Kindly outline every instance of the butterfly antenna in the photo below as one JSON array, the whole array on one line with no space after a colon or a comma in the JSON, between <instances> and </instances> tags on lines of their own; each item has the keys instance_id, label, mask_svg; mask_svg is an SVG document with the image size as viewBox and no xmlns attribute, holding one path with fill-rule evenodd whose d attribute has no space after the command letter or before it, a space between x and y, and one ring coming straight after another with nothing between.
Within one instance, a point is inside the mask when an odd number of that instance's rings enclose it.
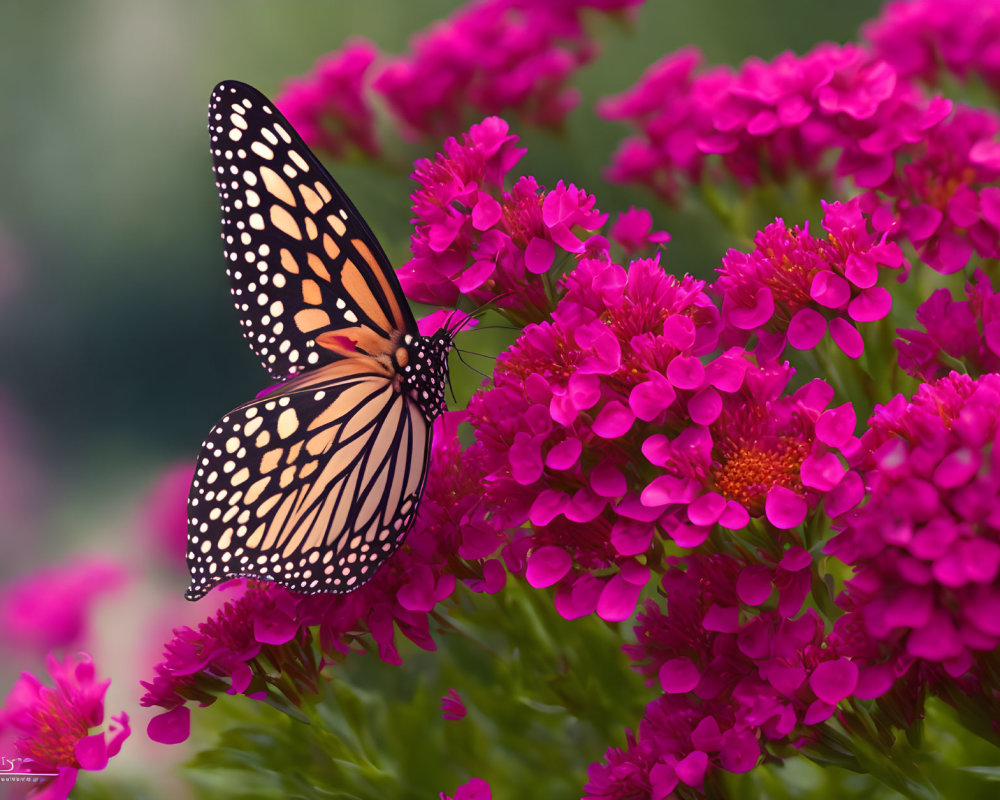
<instances>
[{"instance_id":1,"label":"butterfly antenna","mask_svg":"<svg viewBox=\"0 0 1000 800\"><path fill-rule=\"evenodd\" d=\"M460 352L464 354L472 355L484 358L491 359L495 359L496 356L466 349L462 349ZM458 350L458 348L455 349Z\"/></svg>"},{"instance_id":2,"label":"butterfly antenna","mask_svg":"<svg viewBox=\"0 0 1000 800\"><path fill-rule=\"evenodd\" d=\"M455 351L463 365L464 365L472 371L480 375L488 380L492 377L467 362L462 355L463 351L456 347ZM450 375L449 380L450 382Z\"/></svg>"},{"instance_id":3,"label":"butterfly antenna","mask_svg":"<svg viewBox=\"0 0 1000 800\"><path fill-rule=\"evenodd\" d=\"M490 300L478 308L471 312L466 312L465 316L456 324L447 326L448 335L453 339L460 332L470 319L476 319L487 311L499 300L514 293L511 289L493 296Z\"/></svg>"},{"instance_id":4,"label":"butterfly antenna","mask_svg":"<svg viewBox=\"0 0 1000 800\"><path fill-rule=\"evenodd\" d=\"M488 326L478 326L465 331L465 333L492 330L522 330L519 327L510 325L492 325Z\"/></svg>"}]
</instances>

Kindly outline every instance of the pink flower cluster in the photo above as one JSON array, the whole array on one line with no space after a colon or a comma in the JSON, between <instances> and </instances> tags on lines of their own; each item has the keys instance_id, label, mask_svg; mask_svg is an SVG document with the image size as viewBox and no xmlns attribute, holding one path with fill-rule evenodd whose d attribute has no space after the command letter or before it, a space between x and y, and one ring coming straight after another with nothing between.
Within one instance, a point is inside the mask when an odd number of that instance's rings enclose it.
<instances>
[{"instance_id":1,"label":"pink flower cluster","mask_svg":"<svg viewBox=\"0 0 1000 800\"><path fill-rule=\"evenodd\" d=\"M579 93L567 85L575 72L595 57L598 48L583 26L584 13L611 13L637 5L641 0L562 0L543 4L526 0L481 0L467 4L450 18L413 37L410 54L388 59L376 66L369 86L366 77L378 54L374 44L361 40L350 41L342 50L322 57L308 76L288 82L278 103L309 145L341 158L348 142L369 155L378 155L373 117L366 91L377 92L410 138L452 136L469 122L469 112L480 115L514 111L523 122L559 129L567 113L579 103Z\"/></svg>"},{"instance_id":2,"label":"pink flower cluster","mask_svg":"<svg viewBox=\"0 0 1000 800\"><path fill-rule=\"evenodd\" d=\"M648 553L659 531L685 549L701 545L716 526L740 530L754 517L764 517L779 531L797 527L821 499L843 512L860 499L860 482L844 468L835 450L853 446L854 413L849 404L826 411L834 391L819 380L783 397L791 370L758 368L737 348L705 360L718 344L719 317L698 280L668 276L655 259L632 262L628 270L605 261L584 258L565 279L566 293L547 322L528 326L519 340L497 360L493 388L475 394L468 408L487 475L487 505L506 528L531 525L511 550L525 555L524 572L534 587L556 586L555 606L567 619L595 612L606 620L627 620L650 576Z\"/></svg>"},{"instance_id":3,"label":"pink flower cluster","mask_svg":"<svg viewBox=\"0 0 1000 800\"><path fill-rule=\"evenodd\" d=\"M1000 4L994 0L905 0L886 4L879 18L863 26L864 38L869 42L875 55L891 64L902 78L919 79L933 86L940 85L945 72L965 82L975 76L995 92L1000 92Z\"/></svg>"},{"instance_id":4,"label":"pink flower cluster","mask_svg":"<svg viewBox=\"0 0 1000 800\"><path fill-rule=\"evenodd\" d=\"M376 46L363 39L351 39L340 51L321 57L308 77L288 79L276 104L303 139L313 148L324 150L335 158L345 158L350 147L368 156L377 157L381 150L375 134L375 116L365 93L367 73L378 55Z\"/></svg>"},{"instance_id":5,"label":"pink flower cluster","mask_svg":"<svg viewBox=\"0 0 1000 800\"><path fill-rule=\"evenodd\" d=\"M663 797L680 785L702 790L715 771L746 772L757 764L767 741L797 744L810 727L831 717L837 704L851 695L866 699L882 695L891 685L879 671L865 672L839 653L833 641L824 637L824 622L812 608L799 615L812 578L812 557L800 547L792 546L778 560L763 558L761 563L749 564L721 555L668 559L672 566L663 577L662 590L667 599L668 613L648 599L636 625L637 643L623 648L665 693L648 705L637 736L630 736L628 750L608 750L605 764L591 765L586 798L625 798L631 788L636 794Z\"/></svg>"},{"instance_id":6,"label":"pink flower cluster","mask_svg":"<svg viewBox=\"0 0 1000 800\"><path fill-rule=\"evenodd\" d=\"M160 552L166 565L177 570L185 570L188 526L187 513L187 499L194 473L193 465L186 461L170 465L161 473L150 489L141 506L137 525Z\"/></svg>"},{"instance_id":7,"label":"pink flower cluster","mask_svg":"<svg viewBox=\"0 0 1000 800\"><path fill-rule=\"evenodd\" d=\"M43 774L55 771L59 774L50 780L33 796L45 800L64 800L73 788L79 770L102 770L119 751L130 732L128 715L124 713L112 718L106 731L93 731L104 724L104 697L111 681L98 682L91 656L81 652L77 657L67 656L62 663L50 654L46 659L46 665L55 687L44 686L32 673L23 672L9 693L0 714L0 730L11 731L18 737L14 743L17 752L28 761L21 768Z\"/></svg>"},{"instance_id":8,"label":"pink flower cluster","mask_svg":"<svg viewBox=\"0 0 1000 800\"><path fill-rule=\"evenodd\" d=\"M849 358L858 358L865 346L857 325L883 319L893 307L891 293L877 283L885 270L899 270L903 279L910 269L898 244L886 241L886 234L872 234L868 218L861 213L858 199L844 203L823 204L826 239L815 238L807 227L788 228L780 218L756 234L752 254L731 250L723 258L718 278L712 287L722 298L722 318L733 333L746 332L733 338L745 342L750 333L757 334L756 355L765 361L781 357L787 344L798 350L813 350L827 333Z\"/></svg>"},{"instance_id":9,"label":"pink flower cluster","mask_svg":"<svg viewBox=\"0 0 1000 800\"><path fill-rule=\"evenodd\" d=\"M912 85L898 80L894 69L855 45L821 44L802 57L787 52L768 62L750 58L736 73L722 66L698 73L701 55L688 48L668 56L650 68L635 86L618 96L604 99L597 108L600 117L629 122L639 132L623 142L613 160L609 176L616 182L647 185L668 202L677 203L683 190L705 179L717 181L720 170L745 187L802 176L827 183L834 176L850 176L863 188L880 184L893 172L897 150L920 140L951 111L951 102L938 97L929 101Z\"/></svg>"},{"instance_id":10,"label":"pink flower cluster","mask_svg":"<svg viewBox=\"0 0 1000 800\"><path fill-rule=\"evenodd\" d=\"M974 282L968 282L965 287L967 300L954 300L946 287L936 290L916 311L916 319L925 330L898 328L896 344L900 366L907 374L925 381L933 381L946 375L957 365L973 376L1000 372L1000 296L995 293L989 280L981 270L977 270Z\"/></svg>"},{"instance_id":11,"label":"pink flower cluster","mask_svg":"<svg viewBox=\"0 0 1000 800\"><path fill-rule=\"evenodd\" d=\"M862 207L871 214L875 230L889 233L890 237L908 240L932 269L945 274L953 273L965 267L973 253L985 258L1000 258L1000 174L1000 116L993 112L959 106L951 118L929 129L921 141L898 151L896 169L879 181L874 178L864 185L872 187L862 198Z\"/></svg>"},{"instance_id":12,"label":"pink flower cluster","mask_svg":"<svg viewBox=\"0 0 1000 800\"><path fill-rule=\"evenodd\" d=\"M104 593L112 593L125 582L125 570L120 566L100 558L80 558L58 565L50 566L15 580L0 588L0 630L6 647L18 647L41 654L50 650L78 646L82 643L88 632L88 619L91 607Z\"/></svg>"},{"instance_id":13,"label":"pink flower cluster","mask_svg":"<svg viewBox=\"0 0 1000 800\"><path fill-rule=\"evenodd\" d=\"M491 800L492 796L492 791L486 780L476 777L474 777L464 784L458 787L453 798L443 792L439 793L440 800Z\"/></svg>"},{"instance_id":14,"label":"pink flower cluster","mask_svg":"<svg viewBox=\"0 0 1000 800\"><path fill-rule=\"evenodd\" d=\"M595 208L595 198L577 187L559 182L553 190L544 190L532 177L521 177L508 192L504 190L504 178L525 153L503 120L491 116L462 135L460 140L449 138L436 158L417 160L413 177L421 186L412 195L415 231L410 241L413 258L397 271L406 295L415 300L441 305L453 305L463 293L479 305L495 300L497 306L527 320L543 318L552 308L551 283L542 277L581 255L607 252L607 239L587 233L601 227L609 217Z\"/></svg>"},{"instance_id":15,"label":"pink flower cluster","mask_svg":"<svg viewBox=\"0 0 1000 800\"><path fill-rule=\"evenodd\" d=\"M167 709L152 720L147 733L155 740L169 744L187 739L189 728L188 701L210 704L221 691L261 698L267 688L260 675L270 669L290 677L282 689L287 700L296 705L304 692L316 692L319 664L301 662L313 627L317 628L320 648L333 662L346 656L360 637L374 639L381 660L395 665L402 662L394 641L396 629L423 649L434 650L429 615L437 605L453 594L459 580L472 591L494 593L504 587L507 575L502 563L493 556L501 544L497 528L485 515L478 498L482 473L475 453L462 450L456 433L463 414L451 411L436 421L430 473L416 524L399 551L360 590L344 595L295 595L275 585L251 583L243 596L226 604L214 618L200 624L197 629L177 628L152 681L142 683L147 691L140 703Z\"/></svg>"},{"instance_id":16,"label":"pink flower cluster","mask_svg":"<svg viewBox=\"0 0 1000 800\"><path fill-rule=\"evenodd\" d=\"M941 665L953 677L967 672L979 652L993 651L1000 643L1000 511L996 501L1000 491L1000 376L991 373L976 379L955 373L934 382L922 384L911 401L900 395L875 411L857 453L857 466L867 487L866 502L833 522L839 532L825 550L855 568L838 601L894 663L908 664L916 659Z\"/></svg>"}]
</instances>

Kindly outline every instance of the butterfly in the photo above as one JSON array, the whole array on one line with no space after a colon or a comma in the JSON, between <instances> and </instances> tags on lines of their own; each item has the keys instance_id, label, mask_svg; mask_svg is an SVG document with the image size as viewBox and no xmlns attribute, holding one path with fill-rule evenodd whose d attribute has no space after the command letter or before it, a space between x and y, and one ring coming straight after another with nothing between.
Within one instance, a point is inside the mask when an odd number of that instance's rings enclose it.
<instances>
[{"instance_id":1,"label":"butterfly","mask_svg":"<svg viewBox=\"0 0 1000 800\"><path fill-rule=\"evenodd\" d=\"M421 336L389 260L360 213L272 102L247 84L227 80L214 88L209 105L210 148L222 212L222 238L232 296L247 343L278 385L228 413L213 427L200 448L188 503L188 567L192 581L184 596L195 601L219 583L235 577L251 577L274 582L301 593L350 592L365 583L400 544L414 522L427 477L433 421L444 409L448 361L455 332L446 328L429 337Z\"/></svg>"}]
</instances>

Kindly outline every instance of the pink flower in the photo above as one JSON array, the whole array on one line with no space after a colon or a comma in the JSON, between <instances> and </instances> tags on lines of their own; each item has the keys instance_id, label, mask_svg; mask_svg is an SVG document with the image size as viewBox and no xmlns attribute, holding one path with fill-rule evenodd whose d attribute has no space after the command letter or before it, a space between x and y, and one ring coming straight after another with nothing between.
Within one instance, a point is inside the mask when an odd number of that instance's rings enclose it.
<instances>
[{"instance_id":1,"label":"pink flower","mask_svg":"<svg viewBox=\"0 0 1000 800\"><path fill-rule=\"evenodd\" d=\"M466 783L458 787L453 798L443 792L440 793L440 800L491 800L492 796L491 790L488 783L484 780L480 778L473 778Z\"/></svg>"},{"instance_id":2,"label":"pink flower","mask_svg":"<svg viewBox=\"0 0 1000 800\"><path fill-rule=\"evenodd\" d=\"M873 188L862 198L863 207L870 213L876 230L888 233L891 239L907 239L914 245L923 261L940 273L951 274L963 268L974 252L984 258L1000 258L1000 189L995 185L1000 177L1000 117L990 111L958 107L951 119L928 130L919 142L898 151L895 169L880 179L864 184Z\"/></svg>"},{"instance_id":3,"label":"pink flower","mask_svg":"<svg viewBox=\"0 0 1000 800\"><path fill-rule=\"evenodd\" d=\"M610 238L622 247L627 255L633 255L650 247L663 244L671 240L670 234L665 231L651 231L653 222L651 213L645 209L631 206L629 211L621 213L609 232Z\"/></svg>"},{"instance_id":4,"label":"pink flower","mask_svg":"<svg viewBox=\"0 0 1000 800\"><path fill-rule=\"evenodd\" d=\"M19 737L15 742L16 751L40 768L59 771L57 776L36 796L56 800L68 797L80 769L97 771L106 768L109 759L117 754L130 732L128 715L124 713L112 718L106 731L92 732L104 723L104 696L111 681L97 682L94 665L89 655L81 652L77 657L69 656L61 663L51 654L46 657L46 665L55 685L54 689L44 685L31 673L23 672L6 698L0 722L16 731Z\"/></svg>"},{"instance_id":5,"label":"pink flower","mask_svg":"<svg viewBox=\"0 0 1000 800\"><path fill-rule=\"evenodd\" d=\"M889 291L876 283L889 270L902 270L902 278L910 270L898 244L886 241L886 235L872 233L856 199L846 203L823 204L826 239L814 238L806 227L788 229L780 218L755 235L755 250L748 255L731 249L723 259L714 288L722 297L722 316L732 332L756 333L758 358L766 360L780 358L787 344L798 350L812 350L828 332L840 349L852 359L863 353L863 341L856 325L880 320L888 314L893 303Z\"/></svg>"},{"instance_id":6,"label":"pink flower","mask_svg":"<svg viewBox=\"0 0 1000 800\"><path fill-rule=\"evenodd\" d=\"M174 744L187 738L186 713L178 710L192 699L209 706L220 691L255 696L267 686L260 677L255 681L255 673L265 669L254 661L265 649L268 662L280 669L283 662L295 664L307 631L301 631L296 615L296 597L280 586L268 583L252 583L242 596L226 603L215 616L198 625L197 630L187 627L175 628L173 639L166 644L163 661L156 666L154 680L141 683L147 691L140 701L143 707L158 706L168 711L152 719L146 731L156 742ZM306 683L317 678L316 670L297 669ZM296 645L286 648L281 646L294 640Z\"/></svg>"},{"instance_id":7,"label":"pink flower","mask_svg":"<svg viewBox=\"0 0 1000 800\"><path fill-rule=\"evenodd\" d=\"M964 82L976 76L995 92L1000 91L1000 6L992 0L950 0L944 3L933 0L909 0L887 3L879 18L865 25L863 29L864 36L871 44L875 55L891 64L903 78L918 78L931 85L940 85L946 72Z\"/></svg>"},{"instance_id":8,"label":"pink flower","mask_svg":"<svg viewBox=\"0 0 1000 800\"><path fill-rule=\"evenodd\" d=\"M185 570L185 560L187 549L187 499L194 473L194 467L185 461L173 465L164 470L151 488L142 505L138 522L141 532L149 535L156 547L166 556L168 565L180 570Z\"/></svg>"},{"instance_id":9,"label":"pink flower","mask_svg":"<svg viewBox=\"0 0 1000 800\"><path fill-rule=\"evenodd\" d=\"M586 798L667 797L675 788L703 789L704 782L720 770L739 773L752 769L772 742L780 751L791 745L801 746L811 739L810 727L830 718L839 702L853 695L859 686L860 667L837 651L838 640L824 638L824 623L812 608L800 614L812 575L812 558L803 548L791 547L777 564L759 551L759 560L718 555L666 559L669 567L661 582L667 608L648 598L637 618L635 643L623 647L650 684L663 690L663 694L648 705L637 736L627 733L628 750L609 749L605 763L590 766Z\"/></svg>"},{"instance_id":10,"label":"pink flower","mask_svg":"<svg viewBox=\"0 0 1000 800\"><path fill-rule=\"evenodd\" d=\"M584 2L538 4L524 0L486 0L466 5L448 19L413 37L409 54L388 61L373 85L413 135L436 136L451 135L466 124L469 111L493 115L513 110L523 121L558 129L567 113L578 104L579 93L567 85L574 73L596 55L597 49L581 22L583 8L592 6L603 9L608 4Z\"/></svg>"},{"instance_id":11,"label":"pink flower","mask_svg":"<svg viewBox=\"0 0 1000 800\"><path fill-rule=\"evenodd\" d=\"M414 300L452 306L463 293L478 305L493 302L519 320L543 318L552 308L548 282L541 277L546 272L563 270L578 257L606 254L607 244L603 237L589 235L604 224L608 216L595 209L595 198L577 187L560 182L548 192L531 177L521 177L509 192L504 190L504 178L525 152L504 121L493 116L474 126L459 140L449 138L436 158L417 161L413 177L421 186L412 195L415 229L411 242L413 258L398 271L403 290Z\"/></svg>"},{"instance_id":12,"label":"pink flower","mask_svg":"<svg viewBox=\"0 0 1000 800\"><path fill-rule=\"evenodd\" d=\"M41 653L51 650L79 645L87 636L91 606L102 594L113 592L125 582L125 571L117 564L96 558L80 558L60 565L44 568L30 575L16 579L0 589L0 629L7 644L20 646Z\"/></svg>"},{"instance_id":13,"label":"pink flower","mask_svg":"<svg viewBox=\"0 0 1000 800\"><path fill-rule=\"evenodd\" d=\"M625 140L614 158L609 177L618 182L637 182L648 186L669 202L678 202L682 188L699 183L707 170L715 181L721 171L745 186L787 181L792 175L804 175L825 183L835 175L852 177L861 186L875 186L892 173L895 152L902 146L921 140L927 130L947 116L951 105L943 99L926 100L913 86L897 80L893 69L857 46L821 44L802 57L786 52L769 63L750 58L736 74L722 67L695 74L701 54L688 48L659 61L629 91L599 103L598 112L604 119L628 121L639 133Z\"/></svg>"},{"instance_id":14,"label":"pink flower","mask_svg":"<svg viewBox=\"0 0 1000 800\"><path fill-rule=\"evenodd\" d=\"M661 524L679 546L692 547L702 543L716 523L728 529L742 529L752 517L764 517L779 531L799 526L824 498L830 508L849 508L860 499L855 480L843 467L835 452L852 444L853 413L849 405L842 409L825 409L833 397L833 388L817 379L788 396L782 394L792 373L787 366L765 370L743 363L741 372L720 372L701 385L689 405L696 423L674 437L659 433L646 437L641 449L647 460L660 470L641 492L641 504L650 511L659 511ZM706 393L709 397L692 402Z\"/></svg>"},{"instance_id":15,"label":"pink flower","mask_svg":"<svg viewBox=\"0 0 1000 800\"><path fill-rule=\"evenodd\" d=\"M458 692L454 689L450 688L445 696L441 698L442 717L446 720L453 721L463 719L466 715L466 708Z\"/></svg>"},{"instance_id":16,"label":"pink flower","mask_svg":"<svg viewBox=\"0 0 1000 800\"><path fill-rule=\"evenodd\" d=\"M869 635L883 643L888 655L940 664L951 677L964 675L979 653L993 651L1000 642L1000 525L996 499L1000 489L998 408L1000 404L1000 376L989 374L977 379L954 373L933 383L922 384L910 402L900 396L877 408L857 452L857 466L867 490L865 503L834 520L839 532L825 550L855 568L853 574L837 602L862 621Z\"/></svg>"},{"instance_id":17,"label":"pink flower","mask_svg":"<svg viewBox=\"0 0 1000 800\"><path fill-rule=\"evenodd\" d=\"M359 38L350 39L342 49L320 58L309 75L288 81L277 104L308 143L342 159L351 146L372 157L379 153L369 91L376 91L408 138L439 138L456 133L471 122L471 117L513 112L522 122L559 130L567 113L579 103L579 92L568 84L578 69L593 59L599 50L582 22L586 12L612 13L636 5L642 0L578 0L540 4L526 0L482 0L468 3L451 16L412 37L409 53L375 62L379 54L374 44Z\"/></svg>"},{"instance_id":18,"label":"pink flower","mask_svg":"<svg viewBox=\"0 0 1000 800\"><path fill-rule=\"evenodd\" d=\"M364 92L366 75L378 55L376 46L364 39L356 38L348 41L343 50L319 58L309 76L287 80L276 104L311 148L324 150L336 158L344 158L351 146L371 157L378 156L380 150L375 131L374 116Z\"/></svg>"},{"instance_id":19,"label":"pink flower","mask_svg":"<svg viewBox=\"0 0 1000 800\"><path fill-rule=\"evenodd\" d=\"M629 271L602 260L583 258L565 280L565 293L548 322L528 326L516 344L498 358L493 389L481 391L470 401L469 412L487 474L487 505L506 528L517 528L527 521L532 525L525 567L529 581L537 587L557 584L556 605L565 617L596 612L606 619L627 619L650 571L636 558L650 547L658 511L651 514L638 501L642 484L636 472L642 433L649 425L678 424L684 413L680 393L686 401L698 354L713 350L716 311L702 291L703 284L688 277L679 280L665 273L656 259L631 263ZM591 575L613 565L618 568L614 575Z\"/></svg>"},{"instance_id":20,"label":"pink flower","mask_svg":"<svg viewBox=\"0 0 1000 800\"><path fill-rule=\"evenodd\" d=\"M894 343L899 353L899 365L908 374L926 381L933 381L948 374L956 361L961 362L968 374L976 376L992 372L1000 372L1000 296L994 293L991 283L985 274L977 269L974 282L966 283L967 300L955 301L947 288L938 289L916 310L916 318L925 331L897 328L898 339Z\"/></svg>"}]
</instances>

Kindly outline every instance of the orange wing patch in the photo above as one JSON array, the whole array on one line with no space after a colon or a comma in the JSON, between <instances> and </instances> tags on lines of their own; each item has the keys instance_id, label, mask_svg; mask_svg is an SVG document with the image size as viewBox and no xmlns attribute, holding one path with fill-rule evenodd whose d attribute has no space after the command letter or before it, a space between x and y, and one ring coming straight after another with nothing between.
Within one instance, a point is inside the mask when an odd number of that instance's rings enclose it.
<instances>
[{"instance_id":1,"label":"orange wing patch","mask_svg":"<svg viewBox=\"0 0 1000 800\"><path fill-rule=\"evenodd\" d=\"M352 239L353 246L366 262L377 280L384 296L387 300L395 323L394 329L402 332L405 328L405 321L401 309L391 288L389 280L365 243L359 239Z\"/></svg>"}]
</instances>

